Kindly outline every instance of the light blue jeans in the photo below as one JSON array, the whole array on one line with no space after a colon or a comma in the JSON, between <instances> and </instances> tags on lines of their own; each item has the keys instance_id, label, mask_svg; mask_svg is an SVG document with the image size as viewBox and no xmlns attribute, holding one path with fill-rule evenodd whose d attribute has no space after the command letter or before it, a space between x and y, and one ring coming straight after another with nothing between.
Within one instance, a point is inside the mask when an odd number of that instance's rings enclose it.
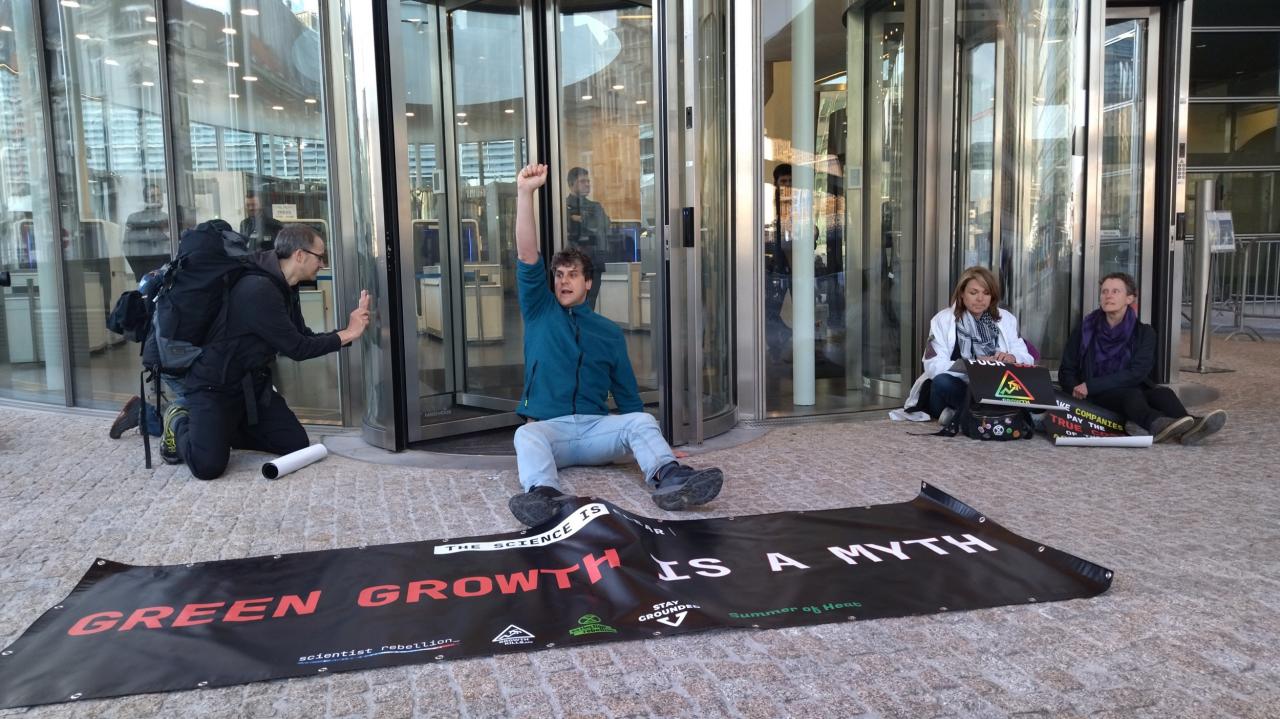
<instances>
[{"instance_id":1,"label":"light blue jeans","mask_svg":"<svg viewBox=\"0 0 1280 719\"><path fill-rule=\"evenodd\" d=\"M521 487L525 490L541 485L559 489L558 467L608 464L629 454L635 458L650 486L657 470L676 459L655 418L643 411L620 415L571 415L524 424L516 431L514 439Z\"/></svg>"}]
</instances>

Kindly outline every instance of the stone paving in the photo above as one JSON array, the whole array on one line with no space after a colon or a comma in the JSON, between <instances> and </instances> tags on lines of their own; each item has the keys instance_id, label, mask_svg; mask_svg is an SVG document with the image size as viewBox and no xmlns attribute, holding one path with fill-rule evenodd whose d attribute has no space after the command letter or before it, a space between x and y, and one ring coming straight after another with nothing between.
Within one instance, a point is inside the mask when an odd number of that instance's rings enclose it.
<instances>
[{"instance_id":1,"label":"stone paving","mask_svg":"<svg viewBox=\"0 0 1280 719\"><path fill-rule=\"evenodd\" d=\"M1237 369L1236 373L1181 377L1216 388L1232 413L1227 430L1202 447L1161 446L1144 450L1058 449L1041 440L1006 445L911 435L926 429L882 420L781 426L742 446L696 455L696 463L721 465L729 478L723 497L708 507L707 517L897 502L912 498L921 479L935 483L1013 530L1116 570L1112 590L1094 599L910 618L766 631L735 630L273 682L0 712L0 716L61 717L667 717L1277 717L1280 713L1280 407L1276 380L1280 343L1215 345L1213 365ZM72 588L95 555L133 564L165 564L500 532L515 528L504 502L518 488L514 470L425 469L368 464L337 456L278 482L257 476L263 455L237 453L227 478L208 483L192 480L181 466L143 470L136 434L111 442L103 418L3 407L0 418L0 642L6 644ZM566 470L566 486L577 494L605 496L628 510L659 517L633 469L613 468Z\"/></svg>"}]
</instances>

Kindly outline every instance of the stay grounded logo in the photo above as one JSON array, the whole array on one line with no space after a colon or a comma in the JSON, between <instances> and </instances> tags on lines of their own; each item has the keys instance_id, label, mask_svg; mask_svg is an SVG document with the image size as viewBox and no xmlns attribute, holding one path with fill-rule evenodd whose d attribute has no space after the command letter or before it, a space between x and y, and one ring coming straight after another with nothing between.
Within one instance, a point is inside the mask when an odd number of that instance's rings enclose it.
<instances>
[{"instance_id":1,"label":"stay grounded logo","mask_svg":"<svg viewBox=\"0 0 1280 719\"><path fill-rule=\"evenodd\" d=\"M654 621L673 627L679 627L685 619L690 609L700 609L700 605L683 603L676 601L669 601L652 605L652 610L639 616L637 621L641 622Z\"/></svg>"},{"instance_id":2,"label":"stay grounded logo","mask_svg":"<svg viewBox=\"0 0 1280 719\"><path fill-rule=\"evenodd\" d=\"M603 624L598 616L592 614L588 614L581 617L578 621L578 626L568 632L573 636L579 636L602 633L617 633L617 630L607 625Z\"/></svg>"},{"instance_id":3,"label":"stay grounded logo","mask_svg":"<svg viewBox=\"0 0 1280 719\"><path fill-rule=\"evenodd\" d=\"M995 393L997 397L1004 400L1017 401L1025 401L1030 402L1036 399L1027 389L1021 380L1009 370L1006 370Z\"/></svg>"},{"instance_id":4,"label":"stay grounded logo","mask_svg":"<svg viewBox=\"0 0 1280 719\"><path fill-rule=\"evenodd\" d=\"M532 644L535 635L516 625L510 624L492 640L492 643L501 644L505 646L528 645Z\"/></svg>"}]
</instances>

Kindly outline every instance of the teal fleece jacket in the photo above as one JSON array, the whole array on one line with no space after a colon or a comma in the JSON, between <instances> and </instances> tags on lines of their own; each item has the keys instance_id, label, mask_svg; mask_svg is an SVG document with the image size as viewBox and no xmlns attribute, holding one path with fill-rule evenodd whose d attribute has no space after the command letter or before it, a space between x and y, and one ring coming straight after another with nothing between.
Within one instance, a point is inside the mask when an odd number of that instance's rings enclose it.
<instances>
[{"instance_id":1,"label":"teal fleece jacket","mask_svg":"<svg viewBox=\"0 0 1280 719\"><path fill-rule=\"evenodd\" d=\"M524 328L524 390L517 413L528 418L542 420L575 414L602 415L609 413L608 396L612 394L620 413L641 412L643 407L622 330L612 321L594 312L585 304L567 308L561 306L549 286L544 262L540 257L537 263L529 264L517 260L517 281Z\"/></svg>"}]
</instances>

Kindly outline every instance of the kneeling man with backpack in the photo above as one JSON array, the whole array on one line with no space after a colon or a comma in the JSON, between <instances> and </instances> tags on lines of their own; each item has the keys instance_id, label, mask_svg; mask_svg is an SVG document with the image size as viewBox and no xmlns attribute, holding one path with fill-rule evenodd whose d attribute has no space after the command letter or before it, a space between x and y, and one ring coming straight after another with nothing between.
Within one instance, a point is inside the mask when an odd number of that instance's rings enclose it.
<instances>
[{"instance_id":1,"label":"kneeling man with backpack","mask_svg":"<svg viewBox=\"0 0 1280 719\"><path fill-rule=\"evenodd\" d=\"M250 253L242 237L218 220L197 227L204 235L191 234L189 253L180 246L174 269L156 304L155 338L161 367L166 374L181 372L182 400L171 404L165 413L161 456L171 464L185 461L194 477L208 481L224 473L232 447L282 455L304 448L310 443L304 428L273 386L270 365L279 353L298 362L336 351L360 337L369 323L370 296L362 290L358 307L351 312L346 329L316 335L303 323L297 284L313 281L327 260L323 240L312 228L297 224L286 226L276 237L273 250ZM195 329L204 314L207 327Z\"/></svg>"}]
</instances>

